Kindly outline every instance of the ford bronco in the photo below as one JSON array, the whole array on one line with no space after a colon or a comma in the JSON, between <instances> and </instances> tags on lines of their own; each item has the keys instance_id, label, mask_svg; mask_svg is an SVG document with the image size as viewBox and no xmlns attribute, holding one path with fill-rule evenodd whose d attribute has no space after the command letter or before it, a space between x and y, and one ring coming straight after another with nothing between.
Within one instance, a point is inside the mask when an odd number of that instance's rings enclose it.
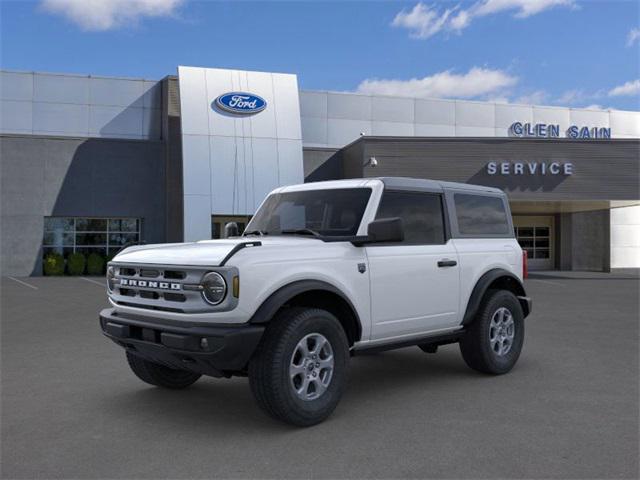
<instances>
[{"instance_id":1,"label":"ford bronco","mask_svg":"<svg viewBox=\"0 0 640 480\"><path fill-rule=\"evenodd\" d=\"M413 346L432 353L441 345L458 343L466 365L485 374L503 374L511 370L520 355L524 338L524 318L532 311L522 283L522 250L516 241L507 198L501 190L486 187L406 178L371 178L312 183L278 188L268 195L241 236L179 244L138 245L124 249L108 264L107 285L110 307L99 313L103 334L125 349L129 366L141 380L155 386L175 389L188 387L204 375L215 377L247 376L258 405L272 417L299 426L310 426L329 417L346 388L350 357L364 353Z\"/></svg>"}]
</instances>

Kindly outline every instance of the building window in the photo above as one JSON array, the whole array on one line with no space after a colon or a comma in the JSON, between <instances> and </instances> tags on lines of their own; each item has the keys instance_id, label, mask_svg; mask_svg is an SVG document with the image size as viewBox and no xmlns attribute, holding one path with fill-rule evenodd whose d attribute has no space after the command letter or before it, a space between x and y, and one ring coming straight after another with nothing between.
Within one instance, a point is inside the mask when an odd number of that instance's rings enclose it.
<instances>
[{"instance_id":1,"label":"building window","mask_svg":"<svg viewBox=\"0 0 640 480\"><path fill-rule=\"evenodd\" d=\"M68 254L78 252L87 255L91 253L97 253L104 256L110 256L118 252L124 245L140 242L140 219L134 218L91 218L69 217L45 217L44 222L43 251L44 256L50 253L59 253L66 258Z\"/></svg>"},{"instance_id":2,"label":"building window","mask_svg":"<svg viewBox=\"0 0 640 480\"><path fill-rule=\"evenodd\" d=\"M503 198L469 194L455 194L454 199L458 225L458 230L461 235L479 236L488 235L499 235L504 236L509 234L509 225Z\"/></svg>"},{"instance_id":3,"label":"building window","mask_svg":"<svg viewBox=\"0 0 640 480\"><path fill-rule=\"evenodd\" d=\"M441 196L437 194L385 191L376 215L377 219L398 217L402 220L404 233L404 244L426 245L441 244L445 243L444 220Z\"/></svg>"},{"instance_id":4,"label":"building window","mask_svg":"<svg viewBox=\"0 0 640 480\"><path fill-rule=\"evenodd\" d=\"M244 215L242 216L212 216L211 223L211 239L219 239L224 238L224 228L227 223L232 222L236 222L238 226L239 234L242 235L247 225L251 219L251 216Z\"/></svg>"}]
</instances>

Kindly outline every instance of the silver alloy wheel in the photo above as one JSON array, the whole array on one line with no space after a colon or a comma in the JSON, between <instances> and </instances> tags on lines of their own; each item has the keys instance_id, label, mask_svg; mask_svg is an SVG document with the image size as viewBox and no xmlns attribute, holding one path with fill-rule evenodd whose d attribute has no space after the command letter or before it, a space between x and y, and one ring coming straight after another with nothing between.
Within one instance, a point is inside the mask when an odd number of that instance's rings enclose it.
<instances>
[{"instance_id":1,"label":"silver alloy wheel","mask_svg":"<svg viewBox=\"0 0 640 480\"><path fill-rule=\"evenodd\" d=\"M497 309L491 319L489 336L491 348L497 356L504 356L509 352L513 344L515 333L515 324L512 313L506 307L502 307Z\"/></svg>"},{"instance_id":2,"label":"silver alloy wheel","mask_svg":"<svg viewBox=\"0 0 640 480\"><path fill-rule=\"evenodd\" d=\"M291 385L297 397L305 401L314 400L320 397L330 385L334 368L334 359L332 347L327 338L318 333L311 333L302 338L295 348L291 358L289 370Z\"/></svg>"}]
</instances>

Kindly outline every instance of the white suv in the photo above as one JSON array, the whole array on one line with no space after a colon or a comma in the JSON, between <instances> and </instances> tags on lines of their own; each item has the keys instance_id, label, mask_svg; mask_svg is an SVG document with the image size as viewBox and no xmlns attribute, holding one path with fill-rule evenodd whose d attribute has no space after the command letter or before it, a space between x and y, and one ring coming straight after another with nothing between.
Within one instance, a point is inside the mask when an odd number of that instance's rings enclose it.
<instances>
[{"instance_id":1,"label":"white suv","mask_svg":"<svg viewBox=\"0 0 640 480\"><path fill-rule=\"evenodd\" d=\"M507 198L500 190L479 186L404 178L374 178L312 183L276 189L265 199L242 236L191 243L126 247L107 267L108 294L112 307L99 313L103 333L125 349L132 372L149 384L171 388L186 388L203 375L216 377L247 376L256 400L267 414L295 425L308 426L324 420L334 410L346 386L350 357L361 353L418 345L424 352L435 352L438 346L458 342L465 362L473 369L490 374L505 374L516 364L524 341L524 319L532 309L522 283L522 252L515 238Z\"/></svg>"}]
</instances>

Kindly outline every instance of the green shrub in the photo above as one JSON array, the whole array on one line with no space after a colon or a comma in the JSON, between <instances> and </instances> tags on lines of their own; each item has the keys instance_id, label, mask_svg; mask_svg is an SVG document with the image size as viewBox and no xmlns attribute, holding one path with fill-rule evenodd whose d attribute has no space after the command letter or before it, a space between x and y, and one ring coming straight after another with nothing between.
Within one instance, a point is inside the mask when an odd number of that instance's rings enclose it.
<instances>
[{"instance_id":1,"label":"green shrub","mask_svg":"<svg viewBox=\"0 0 640 480\"><path fill-rule=\"evenodd\" d=\"M69 275L81 275L84 273L86 262L85 256L81 253L76 252L71 254L67 258L67 270Z\"/></svg>"},{"instance_id":2,"label":"green shrub","mask_svg":"<svg viewBox=\"0 0 640 480\"><path fill-rule=\"evenodd\" d=\"M64 259L61 254L54 253L50 253L45 256L43 267L44 274L48 276L57 275L64 275L64 270L65 264Z\"/></svg>"},{"instance_id":3,"label":"green shrub","mask_svg":"<svg viewBox=\"0 0 640 480\"><path fill-rule=\"evenodd\" d=\"M87 271L88 275L100 276L104 274L105 261L103 257L96 253L91 253L87 259Z\"/></svg>"}]
</instances>

